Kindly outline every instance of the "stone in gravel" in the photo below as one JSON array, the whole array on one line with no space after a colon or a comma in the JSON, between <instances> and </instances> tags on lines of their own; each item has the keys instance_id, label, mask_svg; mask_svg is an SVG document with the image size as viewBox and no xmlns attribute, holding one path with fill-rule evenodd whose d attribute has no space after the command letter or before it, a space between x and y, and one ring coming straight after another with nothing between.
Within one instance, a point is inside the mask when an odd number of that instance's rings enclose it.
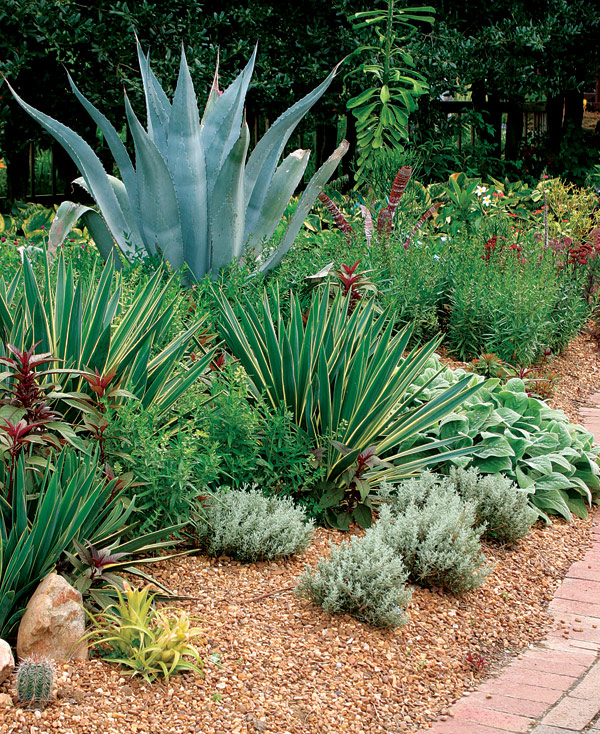
<instances>
[{"instance_id":1,"label":"stone in gravel","mask_svg":"<svg viewBox=\"0 0 600 734\"><path fill-rule=\"evenodd\" d=\"M5 641L0 639L0 684L10 676L14 669L15 665L14 657L13 656L10 645Z\"/></svg>"},{"instance_id":2,"label":"stone in gravel","mask_svg":"<svg viewBox=\"0 0 600 734\"><path fill-rule=\"evenodd\" d=\"M88 653L86 642L79 642L85 631L85 615L80 592L75 589L63 578L55 573L50 573L39 585L30 600L18 629L17 652L20 659L34 655L46 657L56 660L67 658L87 659Z\"/></svg>"},{"instance_id":3,"label":"stone in gravel","mask_svg":"<svg viewBox=\"0 0 600 734\"><path fill-rule=\"evenodd\" d=\"M3 694L0 694L0 708L10 708L14 706L13 701L10 695L5 693L1 693Z\"/></svg>"}]
</instances>

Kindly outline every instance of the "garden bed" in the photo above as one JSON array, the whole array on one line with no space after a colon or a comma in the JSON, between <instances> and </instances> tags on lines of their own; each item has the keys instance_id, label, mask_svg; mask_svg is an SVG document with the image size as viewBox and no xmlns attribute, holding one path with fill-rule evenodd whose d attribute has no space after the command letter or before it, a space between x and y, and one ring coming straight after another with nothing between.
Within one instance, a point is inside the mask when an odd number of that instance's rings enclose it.
<instances>
[{"instance_id":1,"label":"garden bed","mask_svg":"<svg viewBox=\"0 0 600 734\"><path fill-rule=\"evenodd\" d=\"M173 677L169 684L144 685L125 676L120 669L100 661L66 665L59 681L59 700L41 713L6 709L0 732L70 731L79 733L158 732L363 732L415 731L443 711L472 684L513 653L542 638L547 620L546 607L561 579L588 546L592 519L569 524L556 519L550 528L538 526L524 540L511 547L484 546L487 558L497 567L481 588L462 597L416 588L406 625L391 632L372 629L348 616L329 617L322 609L296 597L290 589L306 565L326 554L329 540L340 542L341 533L320 529L308 551L301 557L286 562L242 565L226 558L185 557L154 565L151 572L179 593L196 597L181 606L202 618L206 644L206 677L187 674Z\"/></svg>"}]
</instances>

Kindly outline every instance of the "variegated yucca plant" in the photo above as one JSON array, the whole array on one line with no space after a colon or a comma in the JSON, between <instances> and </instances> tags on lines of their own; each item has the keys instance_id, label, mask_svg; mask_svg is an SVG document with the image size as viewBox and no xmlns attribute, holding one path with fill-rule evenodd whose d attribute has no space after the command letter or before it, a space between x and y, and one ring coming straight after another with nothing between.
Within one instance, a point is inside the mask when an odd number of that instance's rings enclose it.
<instances>
[{"instance_id":1,"label":"variegated yucca plant","mask_svg":"<svg viewBox=\"0 0 600 734\"><path fill-rule=\"evenodd\" d=\"M250 135L244 116L244 104L256 58L256 49L243 71L223 93L218 90L218 64L203 116L199 117L197 99L183 48L178 79L172 102L168 99L138 42L138 55L146 102L147 129L140 123L125 95L126 114L135 148L135 167L114 125L81 93L69 75L70 87L103 134L118 167L121 179L108 175L91 147L74 131L26 103L10 88L17 102L65 148L83 175L78 181L93 197L101 213L66 201L60 207L49 238L49 250L55 249L78 218L82 216L103 256L107 257L116 243L127 258L142 250L161 256L177 269L185 265L196 279L212 274L244 253L246 247L254 248L261 271L275 266L291 246L323 185L328 181L349 146L345 140L314 175L302 195L283 236L274 250L267 252L264 246L272 237L306 169L310 150L295 150L279 163L287 142L300 121L329 87L337 66L319 86L281 115L261 138L248 158Z\"/></svg>"}]
</instances>

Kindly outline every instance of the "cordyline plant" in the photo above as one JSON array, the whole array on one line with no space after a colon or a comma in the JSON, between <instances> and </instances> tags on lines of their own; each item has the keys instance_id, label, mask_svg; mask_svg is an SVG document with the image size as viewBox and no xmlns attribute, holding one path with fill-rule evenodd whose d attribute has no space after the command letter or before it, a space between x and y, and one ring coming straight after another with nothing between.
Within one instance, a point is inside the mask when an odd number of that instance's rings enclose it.
<instances>
[{"instance_id":1,"label":"cordyline plant","mask_svg":"<svg viewBox=\"0 0 600 734\"><path fill-rule=\"evenodd\" d=\"M179 75L173 101L168 99L138 42L138 55L146 101L147 129L143 127L125 96L126 113L135 149L135 168L114 126L78 89L69 76L71 88L102 133L119 169L121 179L108 175L91 147L71 129L25 103L9 85L17 102L65 148L83 175L77 181L93 196L102 216L90 208L66 202L60 206L49 235L49 250L54 250L81 216L105 259L113 249L113 238L126 258L144 250L153 255L160 255L177 270L185 265L197 280L209 273L214 275L235 258L242 256L247 246L255 249L261 271L276 266L293 243L313 202L349 147L345 140L314 175L304 192L281 240L270 254L262 247L271 239L296 188L302 180L311 151L295 150L278 165L285 146L297 125L328 88L338 67L316 88L280 116L259 141L247 159L250 135L244 116L244 104L256 57L256 49L244 70L223 93L218 89L218 65L202 119L198 113L198 106L186 58L182 48Z\"/></svg>"}]
</instances>

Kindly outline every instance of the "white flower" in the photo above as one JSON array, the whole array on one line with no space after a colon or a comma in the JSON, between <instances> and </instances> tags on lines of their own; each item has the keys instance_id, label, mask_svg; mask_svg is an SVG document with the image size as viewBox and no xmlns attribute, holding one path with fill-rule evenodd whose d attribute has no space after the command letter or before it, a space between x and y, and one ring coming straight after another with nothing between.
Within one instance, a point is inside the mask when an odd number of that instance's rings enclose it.
<instances>
[{"instance_id":1,"label":"white flower","mask_svg":"<svg viewBox=\"0 0 600 734\"><path fill-rule=\"evenodd\" d=\"M440 256L436 254L434 254L433 257L434 260L440 260Z\"/></svg>"},{"instance_id":2,"label":"white flower","mask_svg":"<svg viewBox=\"0 0 600 734\"><path fill-rule=\"evenodd\" d=\"M479 197L486 193L488 190L488 188L484 186L480 185L478 185L475 189L475 194Z\"/></svg>"},{"instance_id":3,"label":"white flower","mask_svg":"<svg viewBox=\"0 0 600 734\"><path fill-rule=\"evenodd\" d=\"M442 236L441 239L442 242L446 242L448 239L448 237L446 236Z\"/></svg>"},{"instance_id":4,"label":"white flower","mask_svg":"<svg viewBox=\"0 0 600 734\"><path fill-rule=\"evenodd\" d=\"M482 200L482 204L485 206L489 206L491 203L491 197L490 195L486 195Z\"/></svg>"}]
</instances>

